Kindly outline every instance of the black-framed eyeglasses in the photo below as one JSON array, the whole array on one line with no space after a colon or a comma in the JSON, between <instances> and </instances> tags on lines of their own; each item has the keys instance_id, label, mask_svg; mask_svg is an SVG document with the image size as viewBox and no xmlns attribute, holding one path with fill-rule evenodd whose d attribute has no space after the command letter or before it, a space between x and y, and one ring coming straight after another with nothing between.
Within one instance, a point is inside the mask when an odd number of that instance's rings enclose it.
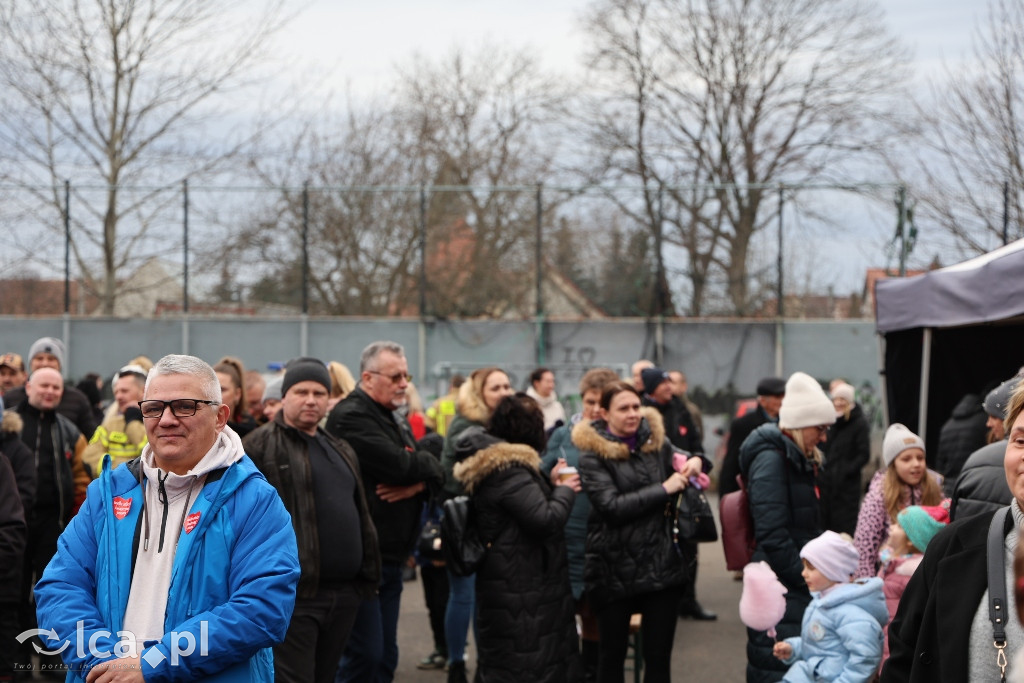
<instances>
[{"instance_id":1,"label":"black-framed eyeglasses","mask_svg":"<svg viewBox=\"0 0 1024 683\"><path fill-rule=\"evenodd\" d=\"M396 385L400 383L403 379L407 382L411 383L413 379L413 375L406 373L397 373L393 375L386 375L378 371L368 370L367 372L385 377L391 381L391 383Z\"/></svg>"},{"instance_id":2,"label":"black-framed eyeglasses","mask_svg":"<svg viewBox=\"0 0 1024 683\"><path fill-rule=\"evenodd\" d=\"M830 425L819 425L812 428L816 429L819 435L827 433L830 428Z\"/></svg>"},{"instance_id":3,"label":"black-framed eyeglasses","mask_svg":"<svg viewBox=\"0 0 1024 683\"><path fill-rule=\"evenodd\" d=\"M174 399L170 401L154 400L146 400L138 402L140 408L144 418L157 419L161 417L168 406L173 416L180 418L195 415L199 404L207 404L213 406L221 404L217 401L197 399Z\"/></svg>"}]
</instances>

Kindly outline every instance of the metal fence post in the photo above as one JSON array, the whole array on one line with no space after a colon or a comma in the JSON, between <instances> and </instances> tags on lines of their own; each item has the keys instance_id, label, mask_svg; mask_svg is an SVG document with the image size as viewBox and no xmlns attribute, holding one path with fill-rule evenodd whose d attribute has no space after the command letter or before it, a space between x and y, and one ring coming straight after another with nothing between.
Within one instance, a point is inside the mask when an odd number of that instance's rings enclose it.
<instances>
[{"instance_id":1,"label":"metal fence post","mask_svg":"<svg viewBox=\"0 0 1024 683\"><path fill-rule=\"evenodd\" d=\"M543 366L546 361L546 348L544 316L545 312L543 297L543 208L542 185L538 184L536 188L535 203L536 219L535 250L536 286L535 299L535 337L536 361L538 366Z\"/></svg>"},{"instance_id":2,"label":"metal fence post","mask_svg":"<svg viewBox=\"0 0 1024 683\"><path fill-rule=\"evenodd\" d=\"M65 273L64 292L64 316L70 315L70 243L71 239L70 224L70 180L66 179L64 185L64 222L65 240L64 269Z\"/></svg>"},{"instance_id":3,"label":"metal fence post","mask_svg":"<svg viewBox=\"0 0 1024 683\"><path fill-rule=\"evenodd\" d=\"M777 297L778 301L777 314L778 318L783 318L785 314L784 303L784 223L783 215L784 213L784 188L781 184L778 189L778 243L777 266Z\"/></svg>"},{"instance_id":4,"label":"metal fence post","mask_svg":"<svg viewBox=\"0 0 1024 683\"><path fill-rule=\"evenodd\" d=\"M183 290L182 313L182 353L188 354L190 345L189 311L189 200L188 179L184 178L182 183L183 199Z\"/></svg>"},{"instance_id":5,"label":"metal fence post","mask_svg":"<svg viewBox=\"0 0 1024 683\"><path fill-rule=\"evenodd\" d=\"M303 182L302 199L302 268L300 332L300 345L299 356L308 356L308 310L309 306L308 297L309 263L308 238L309 226L309 180Z\"/></svg>"},{"instance_id":6,"label":"metal fence post","mask_svg":"<svg viewBox=\"0 0 1024 683\"><path fill-rule=\"evenodd\" d=\"M425 185L421 185L420 190L419 233L420 261L419 306L420 317L423 321L427 314L427 267L426 262L427 256L426 252L427 246L426 228L427 216L427 193Z\"/></svg>"}]
</instances>

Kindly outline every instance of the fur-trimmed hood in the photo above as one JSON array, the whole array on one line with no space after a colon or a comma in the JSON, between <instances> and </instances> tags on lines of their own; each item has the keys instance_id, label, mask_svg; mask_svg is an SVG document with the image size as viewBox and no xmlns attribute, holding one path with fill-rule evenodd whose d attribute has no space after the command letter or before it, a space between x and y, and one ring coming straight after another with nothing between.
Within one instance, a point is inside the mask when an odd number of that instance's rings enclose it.
<instances>
[{"instance_id":1,"label":"fur-trimmed hood","mask_svg":"<svg viewBox=\"0 0 1024 683\"><path fill-rule=\"evenodd\" d=\"M630 454L628 446L607 432L606 425L603 421L591 421L582 420L572 429L572 442L582 452L591 452L599 457L609 460L629 460ZM665 440L665 431L663 419L659 412L654 407L641 407L641 414L643 418L637 432L639 440L641 453L656 453L660 451Z\"/></svg>"},{"instance_id":2,"label":"fur-trimmed hood","mask_svg":"<svg viewBox=\"0 0 1024 683\"><path fill-rule=\"evenodd\" d=\"M537 452L529 446L522 444L514 444L506 442L499 442L478 451L473 455L455 465L453 471L455 477L464 487L469 494L487 477L491 474L517 465L539 471L541 461Z\"/></svg>"},{"instance_id":3,"label":"fur-trimmed hood","mask_svg":"<svg viewBox=\"0 0 1024 683\"><path fill-rule=\"evenodd\" d=\"M460 386L456 402L456 407L457 413L474 422L485 425L490 418L492 411L488 409L483 399L482 395L475 390L472 379L468 379Z\"/></svg>"},{"instance_id":4,"label":"fur-trimmed hood","mask_svg":"<svg viewBox=\"0 0 1024 683\"><path fill-rule=\"evenodd\" d=\"M20 435L23 428L23 419L15 410L5 410L0 421L0 431L3 435L10 434Z\"/></svg>"}]
</instances>

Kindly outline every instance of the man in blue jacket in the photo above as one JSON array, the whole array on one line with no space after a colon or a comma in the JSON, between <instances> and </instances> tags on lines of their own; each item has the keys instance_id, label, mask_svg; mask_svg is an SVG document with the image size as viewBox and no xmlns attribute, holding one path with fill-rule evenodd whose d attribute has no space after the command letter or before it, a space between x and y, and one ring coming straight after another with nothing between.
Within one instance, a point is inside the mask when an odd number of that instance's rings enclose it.
<instances>
[{"instance_id":1,"label":"man in blue jacket","mask_svg":"<svg viewBox=\"0 0 1024 683\"><path fill-rule=\"evenodd\" d=\"M35 592L40 629L50 633L44 643L60 653L69 670L68 681L168 681L172 680L273 681L272 646L284 639L294 604L299 565L292 522L280 498L244 453L239 437L226 425L230 409L222 403L218 378L208 364L192 356L172 355L162 358L149 373L141 408L149 442L138 459L115 469L105 465L100 478L90 484L87 500L59 540L57 553L46 569Z\"/></svg>"}]
</instances>

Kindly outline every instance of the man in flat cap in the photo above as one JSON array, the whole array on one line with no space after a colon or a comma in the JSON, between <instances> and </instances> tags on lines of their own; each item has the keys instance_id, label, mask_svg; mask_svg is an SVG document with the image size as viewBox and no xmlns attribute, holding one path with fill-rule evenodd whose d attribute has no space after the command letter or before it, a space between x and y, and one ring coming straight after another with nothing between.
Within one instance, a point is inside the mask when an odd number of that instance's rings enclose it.
<instances>
[{"instance_id":1,"label":"man in flat cap","mask_svg":"<svg viewBox=\"0 0 1024 683\"><path fill-rule=\"evenodd\" d=\"M727 450L723 460L718 482L719 497L739 489L735 478L739 473L739 455L740 447L749 434L759 426L768 422L777 423L782 400L785 394L785 380L777 377L765 377L760 380L757 386L757 408L731 421L729 430Z\"/></svg>"}]
</instances>

